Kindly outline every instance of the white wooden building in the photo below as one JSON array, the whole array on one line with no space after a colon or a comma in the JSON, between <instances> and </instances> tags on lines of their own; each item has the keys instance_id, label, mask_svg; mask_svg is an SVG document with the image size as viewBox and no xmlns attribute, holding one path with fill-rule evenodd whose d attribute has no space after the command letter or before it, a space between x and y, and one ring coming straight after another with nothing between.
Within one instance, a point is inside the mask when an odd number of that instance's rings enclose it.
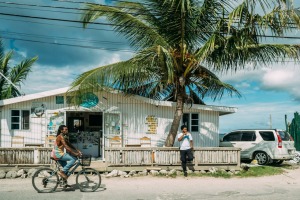
<instances>
[{"instance_id":1,"label":"white wooden building","mask_svg":"<svg viewBox=\"0 0 300 200\"><path fill-rule=\"evenodd\" d=\"M141 138L145 136L150 138L151 146L156 147L164 146L164 142L170 128L175 110L175 103L166 101L157 101L138 96L125 96L119 93L110 93L106 92L90 93L87 95L88 99L82 106L76 107L70 105L71 98L65 95L68 88L62 88L60 89L8 99L0 101L0 147L23 146L51 146L58 126L65 123L69 129L70 141L84 152L92 154L95 157L102 157L105 148L113 144L112 138L115 136L120 136L120 142L122 146L137 145L141 143ZM218 147L219 143L219 116L229 114L236 112L236 108L220 106L199 105L195 104L190 108L185 108L182 122L188 125L189 129L193 136L195 147ZM176 141L175 146L179 145Z\"/></svg>"}]
</instances>

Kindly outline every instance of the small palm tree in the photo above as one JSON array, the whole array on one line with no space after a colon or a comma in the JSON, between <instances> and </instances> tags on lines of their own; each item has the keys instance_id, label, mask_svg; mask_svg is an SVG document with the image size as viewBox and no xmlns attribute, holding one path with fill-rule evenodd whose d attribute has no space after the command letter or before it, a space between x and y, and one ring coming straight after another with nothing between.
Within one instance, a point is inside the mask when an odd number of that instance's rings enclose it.
<instances>
[{"instance_id":1,"label":"small palm tree","mask_svg":"<svg viewBox=\"0 0 300 200\"><path fill-rule=\"evenodd\" d=\"M19 96L21 95L20 91L15 87L20 87L20 85L26 78L33 64L37 59L37 57L32 58L30 59L26 59L19 64L15 66L11 67L9 62L11 59L13 55L13 51L9 51L9 52L5 54L3 46L2 41L0 41L0 71L2 75L0 77L0 100L6 99Z\"/></svg>"},{"instance_id":2,"label":"small palm tree","mask_svg":"<svg viewBox=\"0 0 300 200\"><path fill-rule=\"evenodd\" d=\"M249 62L255 66L264 65L285 60L286 58L299 59L299 45L273 44L267 42L266 31L276 36L282 35L293 28L297 28L300 21L298 16L294 10L287 10L285 0L245 0L241 1L231 0L148 0L136 2L119 1L115 6L110 6L88 3L82 19L85 28L90 23L101 17L105 17L113 27L115 31L125 36L136 51L134 57L128 60L96 68L80 75L72 84L72 88L76 88L77 94L92 89L116 89L122 91L126 94L134 94L160 100L172 100L177 104L171 129L165 143L166 146L173 146L183 112L184 104L187 99L192 99L196 102L203 102L204 97L210 97L214 99L221 99L226 91L230 96L235 95L240 96L239 92L232 86L221 81L214 73L231 72L243 69ZM261 13L255 13L258 7Z\"/></svg>"}]
</instances>

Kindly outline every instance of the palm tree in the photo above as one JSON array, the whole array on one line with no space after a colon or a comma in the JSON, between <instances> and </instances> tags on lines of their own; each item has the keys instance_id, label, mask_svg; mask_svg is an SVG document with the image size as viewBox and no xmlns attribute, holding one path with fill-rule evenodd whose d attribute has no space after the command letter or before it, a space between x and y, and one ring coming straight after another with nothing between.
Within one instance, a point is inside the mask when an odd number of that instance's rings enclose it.
<instances>
[{"instance_id":1,"label":"palm tree","mask_svg":"<svg viewBox=\"0 0 300 200\"><path fill-rule=\"evenodd\" d=\"M103 16L113 26L115 31L125 36L130 42L131 47L136 50L136 54L129 60L99 67L81 74L72 84L72 88L76 88L75 95L91 89L116 89L122 91L126 94L136 94L155 99L176 101L176 108L172 125L164 146L173 146L183 112L184 104L187 99L192 99L196 102L203 102L204 97L210 97L214 99L221 99L226 91L230 96L235 95L240 96L239 92L232 86L223 82L217 77L216 73L234 72L243 68L250 63L255 67L266 65L275 62L283 61L287 58L298 59L299 55L299 45L273 44L268 41L267 33L277 36L281 36L288 31L299 27L299 17L293 9L286 10L286 0L245 0L241 1L231 0L147 0L136 2L119 1L113 6L88 3L82 18L84 27Z\"/></svg>"},{"instance_id":2,"label":"palm tree","mask_svg":"<svg viewBox=\"0 0 300 200\"><path fill-rule=\"evenodd\" d=\"M6 99L14 97L20 96L21 94L17 87L20 87L20 85L26 78L31 69L32 64L37 60L37 57L32 58L23 60L20 64L16 64L18 65L12 67L9 62L11 59L13 55L13 51L9 51L9 52L5 54L4 51L3 45L1 39L0 42L0 74L1 72L0 81L0 100Z\"/></svg>"}]
</instances>

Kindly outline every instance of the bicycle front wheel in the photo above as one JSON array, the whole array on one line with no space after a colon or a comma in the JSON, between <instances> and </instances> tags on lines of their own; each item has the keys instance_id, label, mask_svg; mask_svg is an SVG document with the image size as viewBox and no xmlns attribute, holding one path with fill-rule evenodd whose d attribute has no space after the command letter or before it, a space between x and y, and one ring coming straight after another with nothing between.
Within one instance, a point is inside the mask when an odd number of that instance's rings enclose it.
<instances>
[{"instance_id":1,"label":"bicycle front wheel","mask_svg":"<svg viewBox=\"0 0 300 200\"><path fill-rule=\"evenodd\" d=\"M37 170L32 177L32 184L35 190L40 193L49 193L55 191L58 186L59 180L59 178L57 174L53 169L47 168L44 168Z\"/></svg>"},{"instance_id":2,"label":"bicycle front wheel","mask_svg":"<svg viewBox=\"0 0 300 200\"><path fill-rule=\"evenodd\" d=\"M89 168L79 171L76 177L76 183L81 191L84 192L91 192L95 191L100 187L101 183L101 177L98 171L94 169L90 168Z\"/></svg>"}]
</instances>

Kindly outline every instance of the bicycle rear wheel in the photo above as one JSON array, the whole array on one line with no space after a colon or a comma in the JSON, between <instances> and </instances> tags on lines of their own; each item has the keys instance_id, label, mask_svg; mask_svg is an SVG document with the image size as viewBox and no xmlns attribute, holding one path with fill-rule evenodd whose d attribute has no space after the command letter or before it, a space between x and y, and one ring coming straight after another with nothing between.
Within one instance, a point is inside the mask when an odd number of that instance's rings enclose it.
<instances>
[{"instance_id":1,"label":"bicycle rear wheel","mask_svg":"<svg viewBox=\"0 0 300 200\"><path fill-rule=\"evenodd\" d=\"M94 169L90 168L86 168L88 169L83 169L80 171L78 173L76 177L76 183L81 191L84 192L91 192L95 191L100 187L101 183L101 177L98 171Z\"/></svg>"},{"instance_id":2,"label":"bicycle rear wheel","mask_svg":"<svg viewBox=\"0 0 300 200\"><path fill-rule=\"evenodd\" d=\"M32 184L35 190L40 193L49 193L55 191L58 185L59 179L59 178L57 174L53 169L47 168L44 168L37 170L32 177Z\"/></svg>"}]
</instances>

